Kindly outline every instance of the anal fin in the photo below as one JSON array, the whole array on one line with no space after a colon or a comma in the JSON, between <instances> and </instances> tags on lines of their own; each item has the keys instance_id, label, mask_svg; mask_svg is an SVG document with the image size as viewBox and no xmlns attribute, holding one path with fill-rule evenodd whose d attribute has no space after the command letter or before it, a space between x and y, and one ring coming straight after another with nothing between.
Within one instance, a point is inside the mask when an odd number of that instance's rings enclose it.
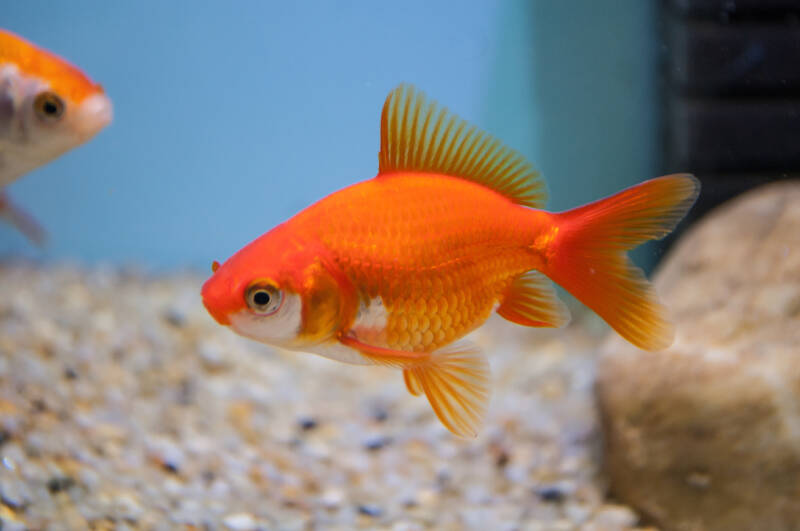
<instances>
[{"instance_id":1,"label":"anal fin","mask_svg":"<svg viewBox=\"0 0 800 531\"><path fill-rule=\"evenodd\" d=\"M403 372L404 380L407 388L410 394L417 396L421 395L424 391L421 384L419 380L414 373L414 372L409 369L404 369Z\"/></svg>"},{"instance_id":2,"label":"anal fin","mask_svg":"<svg viewBox=\"0 0 800 531\"><path fill-rule=\"evenodd\" d=\"M490 371L485 355L476 347L464 342L454 344L432 353L398 351L392 349L364 344L352 336L343 336L338 339L345 345L358 350L365 356L380 364L399 366L404 369L404 379L409 392L415 396L424 392L437 417L454 434L463 437L475 437L486 413L490 394Z\"/></svg>"},{"instance_id":3,"label":"anal fin","mask_svg":"<svg viewBox=\"0 0 800 531\"><path fill-rule=\"evenodd\" d=\"M484 354L474 346L463 343L457 343L431 354L429 362L408 368L411 377L406 379L406 383L413 382L414 388L418 385L425 393L435 413L442 423L454 434L463 437L476 437L485 416L490 396L490 372L488 363Z\"/></svg>"},{"instance_id":4,"label":"anal fin","mask_svg":"<svg viewBox=\"0 0 800 531\"><path fill-rule=\"evenodd\" d=\"M546 276L537 271L529 271L515 278L506 291L502 303L497 309L497 313L508 320L521 325L533 327L560 327L566 325L570 319L570 313L566 306L558 298L552 283Z\"/></svg>"}]
</instances>

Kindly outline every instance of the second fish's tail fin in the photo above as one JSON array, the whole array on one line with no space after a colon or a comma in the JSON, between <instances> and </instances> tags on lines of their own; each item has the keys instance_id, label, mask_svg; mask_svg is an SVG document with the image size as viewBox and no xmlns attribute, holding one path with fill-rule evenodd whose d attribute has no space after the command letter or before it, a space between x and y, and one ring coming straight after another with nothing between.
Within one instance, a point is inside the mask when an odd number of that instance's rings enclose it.
<instances>
[{"instance_id":1,"label":"second fish's tail fin","mask_svg":"<svg viewBox=\"0 0 800 531\"><path fill-rule=\"evenodd\" d=\"M594 311L622 336L638 347L647 350L659 350L671 345L674 335L673 324L667 319L665 307L659 302L652 286L641 271L627 257L625 252L649 240L659 239L671 232L695 202L700 190L700 182L690 174L675 174L646 181L604 199L555 215L559 233L552 245L544 273Z\"/></svg>"}]
</instances>

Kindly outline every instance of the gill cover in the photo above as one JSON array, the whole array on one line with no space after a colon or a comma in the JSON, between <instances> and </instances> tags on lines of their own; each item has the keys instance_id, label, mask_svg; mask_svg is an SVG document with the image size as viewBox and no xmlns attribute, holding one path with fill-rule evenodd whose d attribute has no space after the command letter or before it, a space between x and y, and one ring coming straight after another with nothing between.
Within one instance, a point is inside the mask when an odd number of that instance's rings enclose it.
<instances>
[{"instance_id":1,"label":"gill cover","mask_svg":"<svg viewBox=\"0 0 800 531\"><path fill-rule=\"evenodd\" d=\"M302 317L298 343L302 345L318 344L334 337L353 320L356 306L355 290L349 279L331 262L315 257L303 270L302 283L298 290L302 300Z\"/></svg>"}]
</instances>

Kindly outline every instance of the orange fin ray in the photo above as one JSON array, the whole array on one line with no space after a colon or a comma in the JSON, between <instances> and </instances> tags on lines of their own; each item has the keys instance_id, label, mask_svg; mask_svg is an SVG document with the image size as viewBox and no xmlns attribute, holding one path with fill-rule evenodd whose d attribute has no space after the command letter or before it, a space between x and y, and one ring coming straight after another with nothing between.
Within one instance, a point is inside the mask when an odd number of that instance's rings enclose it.
<instances>
[{"instance_id":1,"label":"orange fin ray","mask_svg":"<svg viewBox=\"0 0 800 531\"><path fill-rule=\"evenodd\" d=\"M521 325L533 327L563 327L570 321L570 311L558 297L551 281L538 271L530 271L517 277L509 287L501 304L496 310L499 315L510 321Z\"/></svg>"},{"instance_id":2,"label":"orange fin ray","mask_svg":"<svg viewBox=\"0 0 800 531\"><path fill-rule=\"evenodd\" d=\"M484 354L474 346L462 342L444 348L431 354L428 362L407 368L412 377L405 380L413 382L413 389L421 388L427 396L429 402L440 421L454 434L463 437L476 437L487 411L490 394L490 372L488 363Z\"/></svg>"},{"instance_id":3,"label":"orange fin ray","mask_svg":"<svg viewBox=\"0 0 800 531\"><path fill-rule=\"evenodd\" d=\"M409 392L414 395L425 393L435 413L442 423L454 434L463 437L476 437L486 413L490 394L490 375L489 366L484 354L474 346L463 342L448 346L433 353L407 352L364 344L357 339L350 336L341 336L340 341L345 345L358 350L377 364L403 367L404 371L404 379Z\"/></svg>"},{"instance_id":4,"label":"orange fin ray","mask_svg":"<svg viewBox=\"0 0 800 531\"><path fill-rule=\"evenodd\" d=\"M0 217L4 218L15 227L32 242L41 247L46 243L47 237L47 233L37 221L26 211L13 203L5 192L0 191Z\"/></svg>"},{"instance_id":5,"label":"orange fin ray","mask_svg":"<svg viewBox=\"0 0 800 531\"><path fill-rule=\"evenodd\" d=\"M612 196L579 208L559 214L556 219L561 229L558 241L545 271L547 275L593 310L623 337L638 347L648 350L661 350L672 344L675 329L667 317L666 308L659 302L655 291L642 272L626 257L626 251L648 240L662 238L672 230L691 207L699 194L700 184L696 178L687 174L677 174L653 179L627 189Z\"/></svg>"},{"instance_id":6,"label":"orange fin ray","mask_svg":"<svg viewBox=\"0 0 800 531\"><path fill-rule=\"evenodd\" d=\"M412 371L408 369L403 369L403 375L406 386L410 394L417 396L421 395L424 391L421 384L419 380L416 376Z\"/></svg>"},{"instance_id":7,"label":"orange fin ray","mask_svg":"<svg viewBox=\"0 0 800 531\"><path fill-rule=\"evenodd\" d=\"M401 171L412 171L444 174L462 178L485 186L503 195L518 204L541 209L546 203L547 195L544 182L539 174L521 154L505 146L491 135L468 123L434 102L426 100L425 95L410 85L401 84L389 94L383 108L381 120L381 144L379 156L379 173L387 173Z\"/></svg>"},{"instance_id":8,"label":"orange fin ray","mask_svg":"<svg viewBox=\"0 0 800 531\"><path fill-rule=\"evenodd\" d=\"M613 195L558 215L586 225L581 233L586 240L587 248L601 248L611 251L623 251L631 249L647 241L662 238L671 232L693 205L700 193L700 181L691 174L674 174L649 180L630 187Z\"/></svg>"}]
</instances>

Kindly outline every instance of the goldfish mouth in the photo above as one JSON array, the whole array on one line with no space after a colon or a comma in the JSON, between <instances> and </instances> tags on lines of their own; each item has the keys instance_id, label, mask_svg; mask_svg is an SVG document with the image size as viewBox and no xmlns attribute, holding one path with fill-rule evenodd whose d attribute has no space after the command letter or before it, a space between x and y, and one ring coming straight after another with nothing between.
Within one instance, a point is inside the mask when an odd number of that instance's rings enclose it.
<instances>
[{"instance_id":1,"label":"goldfish mouth","mask_svg":"<svg viewBox=\"0 0 800 531\"><path fill-rule=\"evenodd\" d=\"M229 311L223 302L226 298L226 294L223 290L219 283L215 281L213 276L205 282L201 290L201 294L203 305L216 322L224 326L230 326Z\"/></svg>"},{"instance_id":2,"label":"goldfish mouth","mask_svg":"<svg viewBox=\"0 0 800 531\"><path fill-rule=\"evenodd\" d=\"M206 309L218 324L225 326L230 326L231 324L230 320L227 313L220 311L203 296L203 303Z\"/></svg>"},{"instance_id":3,"label":"goldfish mouth","mask_svg":"<svg viewBox=\"0 0 800 531\"><path fill-rule=\"evenodd\" d=\"M109 124L112 120L113 116L113 107L109 98L103 94L94 94L83 101L79 109L79 116L77 122L78 132L83 140L87 140Z\"/></svg>"}]
</instances>

